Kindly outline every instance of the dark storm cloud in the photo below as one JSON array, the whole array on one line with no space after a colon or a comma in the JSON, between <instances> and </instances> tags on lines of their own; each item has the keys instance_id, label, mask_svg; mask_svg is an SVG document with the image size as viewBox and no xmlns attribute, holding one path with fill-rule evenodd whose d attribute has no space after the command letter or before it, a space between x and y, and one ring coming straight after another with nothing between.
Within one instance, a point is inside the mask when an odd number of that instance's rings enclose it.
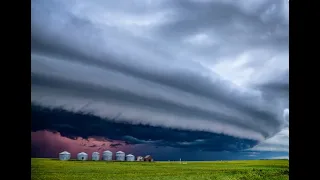
<instances>
[{"instance_id":1,"label":"dark storm cloud","mask_svg":"<svg viewBox=\"0 0 320 180\"><path fill-rule=\"evenodd\" d=\"M112 144L108 145L112 148L115 148L119 146L122 146L122 144L118 143L114 143L116 144Z\"/></svg>"},{"instance_id":2,"label":"dark storm cloud","mask_svg":"<svg viewBox=\"0 0 320 180\"><path fill-rule=\"evenodd\" d=\"M59 153L63 151L67 151L71 153L71 157L75 160L77 153L85 151L86 153L91 154L97 151L101 154L106 150L111 150L113 153L113 158L115 158L115 152L120 150L127 153L131 153L138 156L139 155L144 156L150 154L157 161L165 161L169 160L174 161L178 161L182 158L182 161L207 160L224 160L247 159L264 159L272 157L278 158L281 156L288 156L288 153L282 152L258 152L254 151L248 152L241 152L219 151L202 151L191 149L186 148L160 147L154 147L149 145L143 144L139 144L132 146L120 146L113 148L109 147L110 143L106 142L102 139L89 138L87 142L98 144L106 143L108 145L104 148L87 148L79 146L79 142L84 141L82 138L72 139L67 138L62 136L58 133L53 133L49 131L39 131L31 133L32 140L31 143L32 148L31 151L31 156L34 157L57 158Z\"/></svg>"},{"instance_id":3,"label":"dark storm cloud","mask_svg":"<svg viewBox=\"0 0 320 180\"><path fill-rule=\"evenodd\" d=\"M201 109L194 107L185 105L177 104L171 101L162 100L157 98L151 98L134 94L127 91L122 91L124 92L114 90L107 87L96 86L68 81L55 79L51 79L43 77L38 77L38 75L34 75L31 79L34 86L47 86L53 89L65 89L64 95L65 94L82 97L91 97L89 98L103 101L105 98L105 101L121 101L129 103L133 105L138 105L161 110L168 113L174 113L183 116L198 118L211 119L215 119L224 123L229 123L241 128L246 129L252 129L258 132L260 132L266 137L268 136L268 132L261 128L261 124L249 124L245 119L241 119L241 117L233 117L226 114L215 112L205 111ZM271 127L275 123L281 124L277 121L276 121L271 113L266 112L248 108L239 104L240 106L235 108L251 113L251 116L258 118L264 118L261 120L265 120ZM230 107L238 105L236 104L231 104L230 102ZM239 119L236 121L233 119L235 118ZM226 100L225 103L229 103ZM241 121L245 121L242 124ZM77 89L77 91L73 90Z\"/></svg>"},{"instance_id":4,"label":"dark storm cloud","mask_svg":"<svg viewBox=\"0 0 320 180\"><path fill-rule=\"evenodd\" d=\"M283 116L283 110L288 107L287 81L276 81L273 75L288 72L288 5L282 1L212 1L208 0L194 1L190 0L166 1L142 1L131 3L124 1L84 1L78 0L70 1L50 0L45 2L37 0L32 0L31 60L32 103L49 108L60 108L74 113L91 114L105 120L99 122L84 120L86 127L76 125L66 118L64 122L58 118L50 119L49 125L39 121L39 127L55 130L74 136L100 135L113 139L120 138L130 143L139 144L155 144L159 146L167 146L212 149L212 144L221 144L220 149L243 149L248 145L231 139L242 138L261 141L274 135L287 126ZM168 132L192 132L193 136L208 134L216 138L207 138L204 142L197 138L192 139L188 136L187 141L175 133L178 139L164 140L145 128L137 134L140 127L148 127L153 130L169 128ZM105 123L115 123L120 134L115 135L99 133L105 131ZM231 140L219 141L215 133L227 135ZM129 131L124 135L124 129ZM131 125L135 130L130 131Z\"/></svg>"},{"instance_id":5,"label":"dark storm cloud","mask_svg":"<svg viewBox=\"0 0 320 180\"><path fill-rule=\"evenodd\" d=\"M255 85L255 87L256 87L270 93L276 94L281 97L288 98L289 88L289 70L285 71L280 73L281 74L276 74L271 77L270 78Z\"/></svg>"},{"instance_id":6,"label":"dark storm cloud","mask_svg":"<svg viewBox=\"0 0 320 180\"><path fill-rule=\"evenodd\" d=\"M32 106L32 131L46 130L59 131L62 136L70 137L77 137L88 138L94 136L104 137L111 139L124 141L128 144L134 145L135 144L147 144L155 146L182 148L186 148L192 150L197 150L220 151L226 150L231 151L238 151L244 149L248 149L259 142L256 141L238 138L221 134L212 133L197 131L189 131L169 128L155 127L138 124L134 125L126 123L119 123L106 120L90 115L84 115L73 113L60 109L50 109L37 106ZM113 143L108 146L113 147L122 146L122 143ZM68 126L58 126L60 123L67 124ZM94 143L93 145L88 145L88 147L97 147ZM67 127L70 126L75 127L71 129Z\"/></svg>"},{"instance_id":7,"label":"dark storm cloud","mask_svg":"<svg viewBox=\"0 0 320 180\"><path fill-rule=\"evenodd\" d=\"M197 1L190 1L176 1L172 7L176 13L170 17L171 21L159 27L157 30L162 37L166 39L169 38L174 41L184 40L195 35L204 33L211 42L210 46L200 45L202 46L183 46L183 48L199 53L203 56L211 56L210 62L219 60L221 56L225 56L228 54L238 54L249 49L276 49L279 51L288 51L288 20L284 17L285 11L287 5L280 0L270 1L251 2L241 1L236 2L232 1L213 1L200 3ZM245 7L246 5L250 6L251 3L256 3L257 7ZM261 61L254 59L258 61L261 65Z\"/></svg>"},{"instance_id":8,"label":"dark storm cloud","mask_svg":"<svg viewBox=\"0 0 320 180\"><path fill-rule=\"evenodd\" d=\"M163 29L159 29L164 36L169 36L172 38L182 38L196 32L206 31L214 33L216 31L224 35L225 41L226 43L230 43L234 38L238 38L239 44L251 46L256 46L258 45L263 46L276 44L280 47L288 44L288 22L284 20L281 12L277 11L272 12L266 19L261 18L271 8L280 8L284 5L282 1L272 1L272 3L266 1L262 2L260 6L253 10L256 12L249 12L233 3L220 1L213 1L206 3L200 3L196 1L185 1L181 0L174 3L177 7L173 8L178 11L178 15L173 17L174 21L163 26ZM259 37L271 33L272 33L264 39ZM275 31L278 27L281 31L276 33ZM241 3L245 3L243 0ZM234 36L236 33L237 37Z\"/></svg>"}]
</instances>

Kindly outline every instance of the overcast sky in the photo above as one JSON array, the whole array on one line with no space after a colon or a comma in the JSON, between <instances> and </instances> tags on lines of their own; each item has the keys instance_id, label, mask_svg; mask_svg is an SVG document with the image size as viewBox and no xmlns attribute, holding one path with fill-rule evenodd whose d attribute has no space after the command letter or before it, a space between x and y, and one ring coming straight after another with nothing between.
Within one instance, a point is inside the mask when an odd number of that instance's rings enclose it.
<instances>
[{"instance_id":1,"label":"overcast sky","mask_svg":"<svg viewBox=\"0 0 320 180\"><path fill-rule=\"evenodd\" d=\"M209 151L223 151L223 148L218 148L220 141L212 141L212 137L220 135L233 140L222 147L230 147L239 140L248 145L241 149L252 151L288 152L289 142L289 87L288 18L288 0L130 0L87 0L32 0L31 29L31 70L32 89L31 100L33 105L51 108L58 108L75 113L90 114L120 126L125 122L134 129L141 125L145 131L139 133L135 130L115 136L107 134L116 138L124 139L136 144L148 144L176 148L197 146ZM153 130L148 131L146 127L167 129L162 131L173 133L174 129L187 133L189 137L172 140L158 136L152 136ZM97 120L86 118L85 122L89 124ZM76 123L64 122L70 126L77 127ZM65 124L61 119L56 124ZM89 135L95 135L91 129ZM72 134L78 137L82 134ZM203 146L198 144L204 141Z\"/></svg>"}]
</instances>

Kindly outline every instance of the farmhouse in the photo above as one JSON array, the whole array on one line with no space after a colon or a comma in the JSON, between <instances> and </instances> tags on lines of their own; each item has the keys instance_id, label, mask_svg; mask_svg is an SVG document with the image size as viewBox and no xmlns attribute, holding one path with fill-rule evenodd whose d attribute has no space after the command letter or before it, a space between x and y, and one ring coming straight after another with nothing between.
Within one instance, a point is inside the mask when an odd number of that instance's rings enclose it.
<instances>
[{"instance_id":1,"label":"farmhouse","mask_svg":"<svg viewBox=\"0 0 320 180\"><path fill-rule=\"evenodd\" d=\"M137 161L144 161L144 158L142 156L138 156L137 159Z\"/></svg>"},{"instance_id":2,"label":"farmhouse","mask_svg":"<svg viewBox=\"0 0 320 180\"><path fill-rule=\"evenodd\" d=\"M59 159L62 160L69 160L71 156L72 155L68 152L66 151L62 151L64 152L59 153Z\"/></svg>"},{"instance_id":3,"label":"farmhouse","mask_svg":"<svg viewBox=\"0 0 320 180\"><path fill-rule=\"evenodd\" d=\"M153 160L152 156L150 155L148 155L144 157L144 161L152 162Z\"/></svg>"}]
</instances>

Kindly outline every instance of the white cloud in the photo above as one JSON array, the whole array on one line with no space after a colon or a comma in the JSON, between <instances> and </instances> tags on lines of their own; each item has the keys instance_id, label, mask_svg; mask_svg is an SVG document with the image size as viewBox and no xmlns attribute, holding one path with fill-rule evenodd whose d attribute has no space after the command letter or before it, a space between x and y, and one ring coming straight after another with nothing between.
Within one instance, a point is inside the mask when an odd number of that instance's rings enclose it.
<instances>
[{"instance_id":1,"label":"white cloud","mask_svg":"<svg viewBox=\"0 0 320 180\"><path fill-rule=\"evenodd\" d=\"M271 157L266 159L289 159L289 156L277 156L275 157Z\"/></svg>"}]
</instances>

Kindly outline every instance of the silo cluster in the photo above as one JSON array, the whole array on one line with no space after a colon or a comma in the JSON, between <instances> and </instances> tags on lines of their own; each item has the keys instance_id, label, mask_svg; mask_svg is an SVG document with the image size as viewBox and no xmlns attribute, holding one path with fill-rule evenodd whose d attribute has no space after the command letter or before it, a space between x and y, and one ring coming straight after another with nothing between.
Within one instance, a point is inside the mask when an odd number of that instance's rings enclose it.
<instances>
[{"instance_id":1,"label":"silo cluster","mask_svg":"<svg viewBox=\"0 0 320 180\"><path fill-rule=\"evenodd\" d=\"M115 160L118 161L135 161L135 156L131 154L125 155L125 153L121 151L117 151L115 155ZM105 161L112 161L113 159L113 154L111 151L107 150L102 153L102 157L101 159ZM70 160L71 156L70 152L64 151L60 153L59 154L59 159L62 160ZM77 154L77 160L84 161L88 160L88 154L84 152L81 152ZM91 160L95 161L99 161L100 159L100 153L98 152L93 152L91 158ZM143 157L139 156L138 155L137 161L143 161L144 159Z\"/></svg>"}]
</instances>

